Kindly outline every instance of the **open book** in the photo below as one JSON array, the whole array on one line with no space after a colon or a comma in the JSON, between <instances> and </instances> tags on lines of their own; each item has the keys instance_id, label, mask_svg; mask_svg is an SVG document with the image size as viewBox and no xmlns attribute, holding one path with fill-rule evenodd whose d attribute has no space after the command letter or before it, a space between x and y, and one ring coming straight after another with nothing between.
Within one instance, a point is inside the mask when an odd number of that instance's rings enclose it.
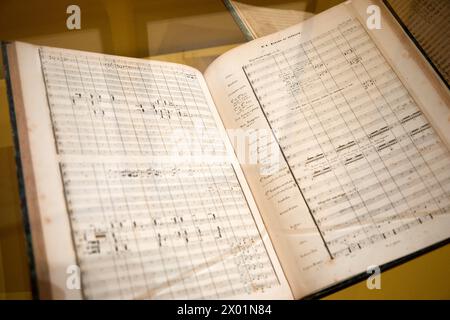
<instances>
[{"instance_id":1,"label":"open book","mask_svg":"<svg viewBox=\"0 0 450 320\"><path fill-rule=\"evenodd\" d=\"M364 276L371 265L388 266L448 241L450 234L450 97L448 89L381 2L382 29L368 30L365 11L372 1L346 2L290 28L232 49L213 62L204 74L183 65L36 46L14 41L4 47L13 124L16 130L21 180L25 191L26 224L31 233L34 269L41 298L214 298L297 299L325 292Z\"/></svg>"}]
</instances>

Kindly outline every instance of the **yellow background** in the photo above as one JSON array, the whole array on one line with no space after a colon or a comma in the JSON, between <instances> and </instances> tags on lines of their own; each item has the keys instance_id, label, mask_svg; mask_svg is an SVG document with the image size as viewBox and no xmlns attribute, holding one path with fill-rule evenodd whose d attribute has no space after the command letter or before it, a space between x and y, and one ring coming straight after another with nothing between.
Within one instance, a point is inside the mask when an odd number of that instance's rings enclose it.
<instances>
[{"instance_id":1,"label":"yellow background","mask_svg":"<svg viewBox=\"0 0 450 320\"><path fill-rule=\"evenodd\" d=\"M244 41L244 37L223 5L219 0L99 0L91 1L39 0L1 0L0 5L0 40L20 40L38 44L138 57L149 57L160 60L184 63L203 69L215 57ZM0 79L0 299L31 299L28 263L22 224L11 131L6 94L6 85L2 75ZM325 299L450 299L450 246L447 245L382 273L381 278L381 290L369 290L363 281L330 295ZM246 3L281 8L289 8L319 12L341 2L340 0L305 0L301 1L283 0L242 0ZM66 7L71 4L80 5L82 30L69 32L66 27Z\"/></svg>"}]
</instances>

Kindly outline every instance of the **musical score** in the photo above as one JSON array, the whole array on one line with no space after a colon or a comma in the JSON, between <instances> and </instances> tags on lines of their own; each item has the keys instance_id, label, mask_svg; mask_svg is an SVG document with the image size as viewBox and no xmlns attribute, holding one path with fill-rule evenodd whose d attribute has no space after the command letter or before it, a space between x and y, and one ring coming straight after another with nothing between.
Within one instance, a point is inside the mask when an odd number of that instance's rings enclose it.
<instances>
[{"instance_id":1,"label":"musical score","mask_svg":"<svg viewBox=\"0 0 450 320\"><path fill-rule=\"evenodd\" d=\"M266 118L275 135L288 166L280 170L279 174L264 181L265 185L276 185L283 181L286 186L298 189L308 206L330 258L348 255L378 242L395 237L403 231L412 229L450 211L450 154L403 84L356 18L349 18L336 28L288 48L256 59L242 68ZM295 180L289 180L291 174Z\"/></svg>"},{"instance_id":2,"label":"musical score","mask_svg":"<svg viewBox=\"0 0 450 320\"><path fill-rule=\"evenodd\" d=\"M39 51L53 128L76 255L81 270L83 296L87 298L223 298L262 292L280 284L233 167L230 162L210 163L191 163L183 158L175 163L158 161L181 151L192 153L200 152L204 157L226 155L226 149L197 76L190 68L181 66L110 57L41 47ZM177 132L195 138L195 144L185 145L183 140L173 139Z\"/></svg>"}]
</instances>

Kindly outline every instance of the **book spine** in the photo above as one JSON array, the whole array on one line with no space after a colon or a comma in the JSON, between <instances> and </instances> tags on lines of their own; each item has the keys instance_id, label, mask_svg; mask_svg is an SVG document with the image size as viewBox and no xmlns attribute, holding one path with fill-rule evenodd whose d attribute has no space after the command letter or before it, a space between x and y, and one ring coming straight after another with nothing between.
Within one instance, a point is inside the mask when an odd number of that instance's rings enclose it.
<instances>
[{"instance_id":1,"label":"book spine","mask_svg":"<svg viewBox=\"0 0 450 320\"><path fill-rule=\"evenodd\" d=\"M30 278L31 291L33 299L37 299L39 296L37 281L37 277L33 250L30 224L29 220L25 189L24 177L22 169L21 157L18 133L14 107L14 103L8 58L7 47L9 43L1 40L1 47L4 70L4 76L6 84L8 104L13 138L14 150L15 154L16 172L18 180L19 196L22 217L22 221L25 235L26 244L26 248L30 273Z\"/></svg>"}]
</instances>

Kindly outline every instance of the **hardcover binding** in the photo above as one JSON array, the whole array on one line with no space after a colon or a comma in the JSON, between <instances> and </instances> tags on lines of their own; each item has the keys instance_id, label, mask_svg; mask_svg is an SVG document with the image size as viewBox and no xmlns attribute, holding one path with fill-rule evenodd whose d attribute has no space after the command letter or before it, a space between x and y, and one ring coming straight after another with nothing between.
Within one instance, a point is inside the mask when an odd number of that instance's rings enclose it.
<instances>
[{"instance_id":1,"label":"hardcover binding","mask_svg":"<svg viewBox=\"0 0 450 320\"><path fill-rule=\"evenodd\" d=\"M18 181L20 203L22 220L26 241L29 267L30 271L30 278L31 290L33 299L37 299L39 296L39 292L35 261L34 256L30 224L27 205L25 188L24 173L23 175L21 156L18 133L15 113L14 102L12 91L12 86L10 72L9 60L7 48L12 43L5 41L1 41L1 46L4 69L4 75L6 83L8 104L13 138L16 168L16 173Z\"/></svg>"}]
</instances>

